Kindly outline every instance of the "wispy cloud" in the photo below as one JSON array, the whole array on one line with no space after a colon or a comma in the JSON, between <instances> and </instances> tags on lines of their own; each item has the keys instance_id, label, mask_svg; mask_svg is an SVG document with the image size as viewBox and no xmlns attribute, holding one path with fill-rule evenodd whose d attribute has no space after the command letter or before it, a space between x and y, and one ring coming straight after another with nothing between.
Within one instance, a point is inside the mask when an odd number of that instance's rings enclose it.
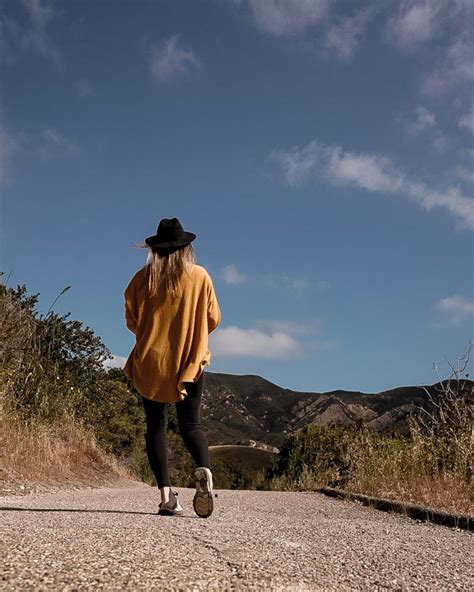
<instances>
[{"instance_id":1,"label":"wispy cloud","mask_svg":"<svg viewBox=\"0 0 474 592\"><path fill-rule=\"evenodd\" d=\"M474 69L472 66L474 59L474 46L471 33L466 32L461 32L459 37L453 42L447 51L445 56L439 61L440 65L423 78L421 89L424 93L430 95L436 95L459 91L460 86L462 89L466 84L471 85L474 80Z\"/></svg>"},{"instance_id":2,"label":"wispy cloud","mask_svg":"<svg viewBox=\"0 0 474 592\"><path fill-rule=\"evenodd\" d=\"M47 57L57 60L59 55L49 36L48 29L50 23L55 15L53 8L40 0L22 0L28 14L30 22L30 28L26 31L22 42L28 47Z\"/></svg>"},{"instance_id":3,"label":"wispy cloud","mask_svg":"<svg viewBox=\"0 0 474 592\"><path fill-rule=\"evenodd\" d=\"M461 165L457 165L454 169L453 173L455 177L456 177L467 183L474 183L474 171L471 169L466 168L466 167Z\"/></svg>"},{"instance_id":4,"label":"wispy cloud","mask_svg":"<svg viewBox=\"0 0 474 592\"><path fill-rule=\"evenodd\" d=\"M345 151L339 146L327 146L315 140L300 148L295 146L289 150L274 150L270 155L269 159L279 163L287 182L291 185L298 185L312 176L322 177L332 184L353 186L372 192L395 194L410 198L429 211L434 207L443 207L459 219L461 228L474 229L474 200L464 195L458 187L448 187L444 189L429 188L423 181L411 178L401 170L388 158L382 155L359 153Z\"/></svg>"},{"instance_id":5,"label":"wispy cloud","mask_svg":"<svg viewBox=\"0 0 474 592\"><path fill-rule=\"evenodd\" d=\"M360 43L363 34L375 12L375 5L358 11L355 15L336 19L333 25L329 23L325 31L323 46L330 50L334 51L337 57L346 61L353 57Z\"/></svg>"},{"instance_id":6,"label":"wispy cloud","mask_svg":"<svg viewBox=\"0 0 474 592\"><path fill-rule=\"evenodd\" d=\"M406 127L407 131L412 135L416 136L420 134L426 130L432 128L436 126L436 119L434 113L430 112L426 107L422 106L417 106L414 119L407 122Z\"/></svg>"},{"instance_id":7,"label":"wispy cloud","mask_svg":"<svg viewBox=\"0 0 474 592\"><path fill-rule=\"evenodd\" d=\"M307 29L319 22L327 16L328 12L328 0L248 0L248 4L252 15L256 25L260 30L271 35L284 37L304 34Z\"/></svg>"},{"instance_id":8,"label":"wispy cloud","mask_svg":"<svg viewBox=\"0 0 474 592\"><path fill-rule=\"evenodd\" d=\"M246 282L248 278L246 275L237 270L236 266L233 264L231 264L226 266L222 269L221 274L226 284L233 285L238 285Z\"/></svg>"},{"instance_id":9,"label":"wispy cloud","mask_svg":"<svg viewBox=\"0 0 474 592\"><path fill-rule=\"evenodd\" d=\"M474 3L469 0L403 0L395 4L397 10L387 19L385 30L387 39L405 53L416 54L425 59L426 69L420 80L422 92L426 95L438 95L458 91L474 80L474 70L472 66L474 59L474 40L472 34L472 20L474 16ZM430 47L430 53L421 51L426 47Z\"/></svg>"},{"instance_id":10,"label":"wispy cloud","mask_svg":"<svg viewBox=\"0 0 474 592\"><path fill-rule=\"evenodd\" d=\"M302 323L289 320L260 320L255 323L256 327L244 329L234 325L219 329L210 335L210 346L216 355L224 357L247 357L280 360L291 360L304 358L315 351L333 350L338 345L335 340L325 339L314 333L319 333L319 327L316 327L315 322Z\"/></svg>"},{"instance_id":11,"label":"wispy cloud","mask_svg":"<svg viewBox=\"0 0 474 592\"><path fill-rule=\"evenodd\" d=\"M449 324L454 325L458 325L474 315L474 301L459 296L453 295L440 300L435 304L435 308L443 312L447 317Z\"/></svg>"},{"instance_id":12,"label":"wispy cloud","mask_svg":"<svg viewBox=\"0 0 474 592\"><path fill-rule=\"evenodd\" d=\"M471 106L470 110L462 116L459 120L459 126L463 128L465 128L469 131L474 134L474 102Z\"/></svg>"},{"instance_id":13,"label":"wispy cloud","mask_svg":"<svg viewBox=\"0 0 474 592\"><path fill-rule=\"evenodd\" d=\"M153 76L160 81L168 81L187 77L192 71L201 67L201 63L192 49L187 49L183 47L177 35L169 37L161 46L153 48L150 64L150 69Z\"/></svg>"},{"instance_id":14,"label":"wispy cloud","mask_svg":"<svg viewBox=\"0 0 474 592\"><path fill-rule=\"evenodd\" d=\"M419 44L429 41L437 32L441 26L440 17L444 2L436 0L405 0L398 3L398 11L388 19L386 24L387 32L391 40L403 50L411 50Z\"/></svg>"},{"instance_id":15,"label":"wispy cloud","mask_svg":"<svg viewBox=\"0 0 474 592\"><path fill-rule=\"evenodd\" d=\"M24 51L33 53L58 63L60 62L60 54L49 34L49 28L52 21L57 15L49 3L40 0L21 0L20 4L25 12L25 22L19 22L5 15L0 17L0 40L2 52L7 54L10 59L16 51Z\"/></svg>"},{"instance_id":16,"label":"wispy cloud","mask_svg":"<svg viewBox=\"0 0 474 592\"><path fill-rule=\"evenodd\" d=\"M51 127L45 128L37 133L28 133L21 131L10 132L3 127L0 122L0 185L6 182L10 174L14 161L19 159L20 156L30 154L36 157L39 155L43 160L48 160L56 156L66 154L73 155L79 153L79 147L64 134L58 130Z\"/></svg>"},{"instance_id":17,"label":"wispy cloud","mask_svg":"<svg viewBox=\"0 0 474 592\"><path fill-rule=\"evenodd\" d=\"M243 7L248 11L252 20L257 28L264 33L276 37L293 41L298 41L300 47L329 56L333 56L346 61L353 57L358 47L364 32L369 22L379 8L379 4L366 5L348 14L346 9L345 14L338 13L329 0L242 0L237 2L234 0L233 4Z\"/></svg>"},{"instance_id":18,"label":"wispy cloud","mask_svg":"<svg viewBox=\"0 0 474 592\"><path fill-rule=\"evenodd\" d=\"M289 150L274 150L270 155L270 159L277 161L281 166L287 181L291 185L297 185L304 181L313 173L322 174L331 181L343 184L353 184L370 191L379 191L386 192L399 189L403 183L402 175L398 173L389 159L381 155L359 154L344 151L338 146L325 146L316 139L302 148L294 147Z\"/></svg>"},{"instance_id":19,"label":"wispy cloud","mask_svg":"<svg viewBox=\"0 0 474 592\"><path fill-rule=\"evenodd\" d=\"M281 332L292 335L308 335L313 334L316 330L312 323L304 323L288 320L260 320L256 322L257 328L273 332Z\"/></svg>"},{"instance_id":20,"label":"wispy cloud","mask_svg":"<svg viewBox=\"0 0 474 592\"><path fill-rule=\"evenodd\" d=\"M283 331L274 331L270 333L265 332L258 329L243 329L233 325L219 329L210 335L211 347L213 352L219 356L226 357L243 356L247 357L282 360L287 359L292 359L300 353L300 345L294 337Z\"/></svg>"},{"instance_id":21,"label":"wispy cloud","mask_svg":"<svg viewBox=\"0 0 474 592\"><path fill-rule=\"evenodd\" d=\"M40 153L44 156L49 156L52 149L57 150L63 153L73 153L77 152L77 147L65 134L54 128L45 128L41 133Z\"/></svg>"},{"instance_id":22,"label":"wispy cloud","mask_svg":"<svg viewBox=\"0 0 474 592\"><path fill-rule=\"evenodd\" d=\"M414 137L425 135L425 140L428 140L435 151L439 153L444 153L448 149L450 142L447 136L439 127L434 113L423 106L418 106L415 111L413 118L400 121L408 134Z\"/></svg>"},{"instance_id":23,"label":"wispy cloud","mask_svg":"<svg viewBox=\"0 0 474 592\"><path fill-rule=\"evenodd\" d=\"M290 276L286 271L274 272L261 272L257 274L245 273L237 269L236 264L229 264L221 269L218 274L224 281L228 285L238 285L250 283L253 286L264 286L272 288L287 288L294 291L304 290L314 288L321 290L327 288L329 285L327 281L321 280L314 281L305 277L298 277Z\"/></svg>"},{"instance_id":24,"label":"wispy cloud","mask_svg":"<svg viewBox=\"0 0 474 592\"><path fill-rule=\"evenodd\" d=\"M262 32L276 37L299 41L302 47L320 50L327 55L334 55L341 60L350 60L355 53L370 22L376 14L384 11L387 6L389 13L382 28L386 39L403 52L412 53L432 42L438 43L436 65L433 69L433 59L430 53L430 65L421 82L424 92L431 93L444 92L463 81L472 80L472 37L470 33L474 4L471 0L401 0L397 2L382 2L368 1L357 3L355 10L350 3L342 4L343 9L336 3L325 0L233 0L231 4L247 10L256 27Z\"/></svg>"},{"instance_id":25,"label":"wispy cloud","mask_svg":"<svg viewBox=\"0 0 474 592\"><path fill-rule=\"evenodd\" d=\"M285 272L270 272L266 273L262 273L259 277L262 284L271 287L281 287L288 288L291 290L305 290L311 287L312 284L309 278L301 277L294 277L290 276Z\"/></svg>"}]
</instances>

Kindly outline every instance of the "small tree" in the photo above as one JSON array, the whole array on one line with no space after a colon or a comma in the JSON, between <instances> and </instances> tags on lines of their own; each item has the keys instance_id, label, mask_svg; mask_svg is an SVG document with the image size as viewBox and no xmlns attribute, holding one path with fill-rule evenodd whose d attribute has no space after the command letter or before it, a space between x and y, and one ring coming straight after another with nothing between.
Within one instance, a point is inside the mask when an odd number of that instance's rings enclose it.
<instances>
[{"instance_id":1,"label":"small tree","mask_svg":"<svg viewBox=\"0 0 474 592\"><path fill-rule=\"evenodd\" d=\"M49 309L46 315L36 313L38 294L28 296L25 285L12 288L0 283L0 385L4 406L17 413L25 419L53 420L64 413L76 413L86 417L92 413L100 397L105 396L104 384L106 376L103 366L103 360L112 357L108 349L89 327L84 328L82 322L69 320L70 313L61 316ZM53 303L70 288L66 286Z\"/></svg>"}]
</instances>

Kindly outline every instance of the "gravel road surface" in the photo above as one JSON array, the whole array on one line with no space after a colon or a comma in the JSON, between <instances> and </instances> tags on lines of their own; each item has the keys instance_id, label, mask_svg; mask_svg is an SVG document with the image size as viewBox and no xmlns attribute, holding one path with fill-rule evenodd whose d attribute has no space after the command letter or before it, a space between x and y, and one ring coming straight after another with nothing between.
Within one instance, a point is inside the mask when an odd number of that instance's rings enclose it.
<instances>
[{"instance_id":1,"label":"gravel road surface","mask_svg":"<svg viewBox=\"0 0 474 592\"><path fill-rule=\"evenodd\" d=\"M474 590L473 563L473 533L417 522L396 514L388 514L354 503L330 498L313 493L219 490L214 513L207 519L196 517L192 507L193 489L175 488L186 516L178 517L157 516L159 493L155 488L132 481L113 487L2 497L0 590L180 590L185 591L224 590L430 590Z\"/></svg>"}]
</instances>

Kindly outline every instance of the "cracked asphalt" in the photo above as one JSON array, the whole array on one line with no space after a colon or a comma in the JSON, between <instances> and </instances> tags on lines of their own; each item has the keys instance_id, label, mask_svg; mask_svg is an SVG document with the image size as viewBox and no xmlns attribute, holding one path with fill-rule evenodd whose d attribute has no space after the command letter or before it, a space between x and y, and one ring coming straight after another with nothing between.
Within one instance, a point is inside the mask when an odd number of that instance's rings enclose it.
<instances>
[{"instance_id":1,"label":"cracked asphalt","mask_svg":"<svg viewBox=\"0 0 474 592\"><path fill-rule=\"evenodd\" d=\"M193 489L175 487L186 515L181 517L158 516L159 493L156 488L137 482L122 483L118 486L2 497L0 590L28 590L174 590L178 591L225 590L430 590L474 590L473 533L414 521L401 515L384 513L355 503L326 497L317 493L279 492L216 489L215 510L211 517L204 519L195 515L192 507Z\"/></svg>"}]
</instances>

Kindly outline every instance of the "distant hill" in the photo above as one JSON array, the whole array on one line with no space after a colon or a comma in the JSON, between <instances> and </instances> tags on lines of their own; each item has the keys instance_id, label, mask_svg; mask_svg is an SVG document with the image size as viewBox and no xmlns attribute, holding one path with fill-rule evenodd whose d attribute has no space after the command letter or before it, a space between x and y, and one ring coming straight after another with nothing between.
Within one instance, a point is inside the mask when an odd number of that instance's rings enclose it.
<instances>
[{"instance_id":1,"label":"distant hill","mask_svg":"<svg viewBox=\"0 0 474 592\"><path fill-rule=\"evenodd\" d=\"M287 434L307 424L356 426L361 420L380 431L388 432L407 429L407 418L414 409L427 404L429 398L422 386L404 386L376 393L340 390L320 393L316 392L300 392L280 387L257 375L237 375L207 372L202 402L202 419L210 445L229 444L248 444L249 440L280 448ZM434 398L442 383L424 386ZM473 388L474 382L465 380Z\"/></svg>"}]
</instances>

